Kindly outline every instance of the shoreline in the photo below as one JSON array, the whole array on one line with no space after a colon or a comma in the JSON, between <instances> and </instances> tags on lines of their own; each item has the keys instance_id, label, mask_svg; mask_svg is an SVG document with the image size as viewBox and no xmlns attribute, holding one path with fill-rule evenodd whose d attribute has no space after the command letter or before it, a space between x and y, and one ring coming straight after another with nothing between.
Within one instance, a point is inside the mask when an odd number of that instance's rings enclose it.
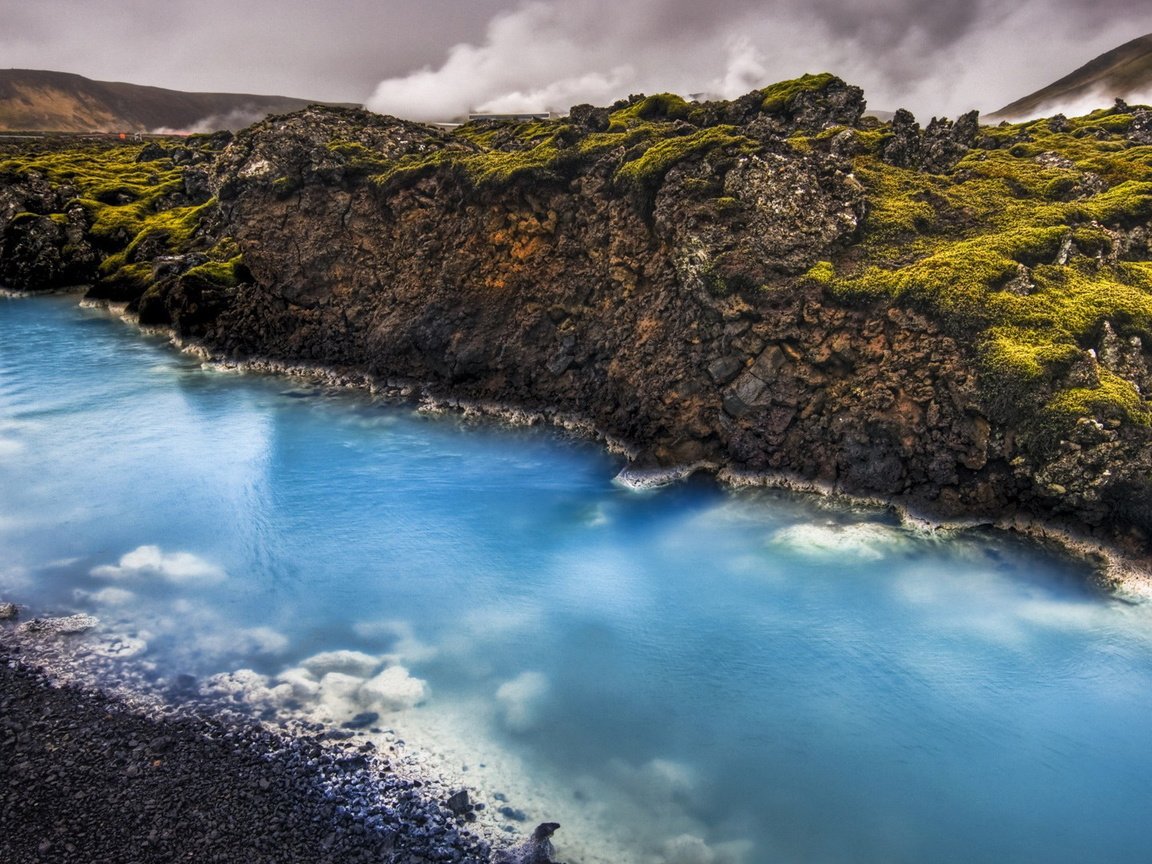
<instances>
[{"instance_id":1,"label":"shoreline","mask_svg":"<svg viewBox=\"0 0 1152 864\"><path fill-rule=\"evenodd\" d=\"M988 528L1024 538L1091 566L1097 586L1124 598L1143 600L1152 599L1152 558L1138 559L1088 536L1073 526L1060 525L1027 515L939 517L913 503L876 496L852 494L825 483L785 473L743 472L724 464L703 462L636 470L625 464L613 481L638 493L679 483L701 472L723 489L757 488L774 489L801 495L812 495L851 507L866 506L894 511L903 526L930 533ZM165 328L144 328L127 315L117 314L121 319L143 332L167 339L179 351L202 359L204 363L222 371L299 378L338 389L358 390L388 401L415 403L420 412L458 415L467 420L497 421L515 427L549 426L581 439L602 444L608 453L633 461L643 448L611 436L588 419L550 408L535 409L440 395L428 383L388 379L382 381L362 371L314 364L298 364L260 357L241 360L223 357L199 342L184 341Z\"/></svg>"},{"instance_id":2,"label":"shoreline","mask_svg":"<svg viewBox=\"0 0 1152 864\"><path fill-rule=\"evenodd\" d=\"M1115 547L1085 535L1084 530L1027 515L940 517L914 502L844 492L834 486L785 473L746 472L712 462L631 470L626 464L613 480L626 488L641 492L677 483L702 472L724 489L756 488L773 489L843 502L848 507L865 506L891 510L905 527L930 533L988 528L1027 539L1091 567L1096 587L1123 598L1139 601L1152 599L1152 557L1136 558ZM428 382L377 378L359 369L290 362L262 357L237 359L224 356L199 341L182 339L169 328L143 326L126 311L127 305L81 298L80 307L105 311L141 333L167 340L177 351L200 359L203 365L220 371L295 378L342 390L361 391L387 401L415 404L420 413L455 414L467 420L498 421L514 427L549 426L581 439L602 444L608 453L634 461L643 448L609 435L589 420L554 408L529 409L518 406L439 395ZM30 292L7 292L11 296L37 296ZM77 293L78 289L55 293Z\"/></svg>"},{"instance_id":3,"label":"shoreline","mask_svg":"<svg viewBox=\"0 0 1152 864\"><path fill-rule=\"evenodd\" d=\"M160 668L131 648L134 639L96 617L39 610L43 617L28 617L32 610L0 596L0 746L10 725L5 723L13 676L32 679L38 688L27 711L36 716L45 695L61 691L80 716L95 716L87 725L69 727L69 737L85 741L85 751L108 752L105 740L125 738L104 722L105 714L122 713L156 731L136 738L187 738L187 726L196 736L249 742L261 761L278 766L279 753L309 751L306 765L293 754L293 784L310 783L307 791L340 805L326 838L350 838L339 856L307 858L249 857L250 848L237 846L238 858L224 857L220 861L315 864L345 862L455 864L556 864L550 834L562 825L563 860L603 864L616 860L611 845L620 841L600 817L546 793L510 752L470 738L471 716L404 711L345 722L327 712L325 703L281 694L289 675L268 676L232 666L199 678ZM61 779L39 810L49 814L75 793L61 786L69 775L69 762L56 760L50 742L42 747L43 774ZM56 858L19 857L13 846L29 840L23 834L7 838L0 831L0 862L48 864ZM163 788L154 791L177 812L195 807L195 801L181 803L178 778L161 778ZM35 825L20 809L38 804L23 801L19 789L0 795L0 811ZM221 779L211 794L225 802L261 796L266 787L239 793ZM79 864L170 861L179 856L125 859L121 850L105 858L80 858ZM26 744L10 747L9 761L20 761ZM533 827L552 826L543 847ZM337 655L366 656L341 649L325 655L338 664ZM230 756L224 753L220 771L227 776ZM159 829L180 836L179 825ZM445 719L466 721L444 727ZM356 857L361 846L372 855ZM409 850L396 858L382 854ZM313 824L329 813L307 818ZM104 818L93 818L93 831Z\"/></svg>"},{"instance_id":4,"label":"shoreline","mask_svg":"<svg viewBox=\"0 0 1152 864\"><path fill-rule=\"evenodd\" d=\"M891 509L905 526L933 533L987 527L1036 542L1092 567L1096 586L1119 597L1135 600L1152 599L1152 556L1137 558L1116 547L1086 535L1083 529L1023 514L996 516L974 514L964 517L939 517L923 506L894 499L847 493L831 485L782 472L772 473L745 472L712 461L685 465L630 470L627 464L614 479L624 487L642 491L674 484L703 471L723 488L766 488L842 501L848 506L867 506ZM524 407L439 395L428 382L378 378L359 369L291 362L263 357L238 359L225 356L199 341L182 339L168 327L144 326L127 312L127 304L79 297L79 307L103 311L141 333L165 340L177 351L200 359L203 365L222 371L300 379L338 389L364 392L375 398L412 404L423 413L456 414L467 420L498 421L514 427L549 426L581 439L602 444L608 453L633 461L643 449L606 433L589 420L557 409ZM80 294L85 285L49 292L23 292L0 288L0 296L16 299L27 297Z\"/></svg>"},{"instance_id":5,"label":"shoreline","mask_svg":"<svg viewBox=\"0 0 1152 864\"><path fill-rule=\"evenodd\" d=\"M180 705L162 701L159 694L120 684L110 693L97 681L69 675L7 625L0 628L0 742L5 747L0 858L13 864L40 862L167 862L188 857L231 864L402 861L410 856L438 864L481 864L494 859L491 839L474 833L466 811L449 805L453 792L412 767L408 759L396 752L381 752L370 741L323 732L314 724L282 723L277 727L205 702Z\"/></svg>"}]
</instances>

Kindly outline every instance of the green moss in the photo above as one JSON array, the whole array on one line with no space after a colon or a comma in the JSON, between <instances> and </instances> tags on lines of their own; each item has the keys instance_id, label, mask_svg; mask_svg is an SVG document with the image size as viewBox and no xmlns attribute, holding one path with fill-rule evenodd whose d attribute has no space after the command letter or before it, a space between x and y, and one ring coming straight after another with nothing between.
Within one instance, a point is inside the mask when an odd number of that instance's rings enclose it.
<instances>
[{"instance_id":1,"label":"green moss","mask_svg":"<svg viewBox=\"0 0 1152 864\"><path fill-rule=\"evenodd\" d=\"M662 93L644 97L637 97L629 104L611 113L609 123L609 132L622 132L646 122L675 120L690 121L699 114L699 108L675 94Z\"/></svg>"},{"instance_id":2,"label":"green moss","mask_svg":"<svg viewBox=\"0 0 1152 864\"><path fill-rule=\"evenodd\" d=\"M389 162L383 155L358 142L329 141L326 148L333 154L339 157L346 167L347 171L354 174L369 175L376 173ZM277 182L290 178L278 178Z\"/></svg>"},{"instance_id":3,"label":"green moss","mask_svg":"<svg viewBox=\"0 0 1152 864\"><path fill-rule=\"evenodd\" d=\"M777 83L763 89L760 92L762 98L761 105L762 110L773 113L785 110L791 109L796 99L800 94L808 92L822 92L837 78L828 72L818 74L805 74L798 78Z\"/></svg>"},{"instance_id":4,"label":"green moss","mask_svg":"<svg viewBox=\"0 0 1152 864\"><path fill-rule=\"evenodd\" d=\"M1152 181L1142 180L1126 181L1071 208L1067 212L1071 221L1094 221L1107 224L1126 225L1152 217Z\"/></svg>"},{"instance_id":5,"label":"green moss","mask_svg":"<svg viewBox=\"0 0 1152 864\"><path fill-rule=\"evenodd\" d=\"M213 260L189 269L183 274L185 278L196 278L222 287L231 288L239 284L241 280L240 274L244 270L243 255L237 255L227 260Z\"/></svg>"},{"instance_id":6,"label":"green moss","mask_svg":"<svg viewBox=\"0 0 1152 864\"><path fill-rule=\"evenodd\" d=\"M14 215L10 223L11 225L16 226L24 223L33 222L42 218L42 214L40 214L28 211L23 211Z\"/></svg>"},{"instance_id":7,"label":"green moss","mask_svg":"<svg viewBox=\"0 0 1152 864\"><path fill-rule=\"evenodd\" d=\"M615 173L615 179L619 182L641 188L650 188L659 183L670 168L677 163L717 151L725 151L733 154L758 152L760 145L737 132L733 126L716 126L703 129L684 135L668 138L643 149L637 156L622 163Z\"/></svg>"},{"instance_id":8,"label":"green moss","mask_svg":"<svg viewBox=\"0 0 1152 864\"><path fill-rule=\"evenodd\" d=\"M1148 406L1132 386L1104 369L1099 387L1079 388L1066 384L1068 368L1095 345L1105 321L1120 333L1152 341L1152 263L1117 260L1117 230L1152 219L1152 163L1146 148L1132 147L1122 138L1131 118L1106 111L1069 121L1069 132L1053 132L1047 120L988 129L985 149L972 149L949 176L938 176L883 164L874 148L855 160L854 170L869 196L860 245L841 263L820 262L806 276L843 299L886 299L923 310L959 339L978 348L989 398L1004 413L1016 413L1038 428L1065 430L1080 416L1119 418L1124 422L1149 423Z\"/></svg>"},{"instance_id":9,"label":"green moss","mask_svg":"<svg viewBox=\"0 0 1152 864\"><path fill-rule=\"evenodd\" d=\"M518 150L494 150L464 157L461 162L467 172L477 185L506 183L523 176L540 176L554 172L560 167L563 154L552 137L529 147Z\"/></svg>"},{"instance_id":10,"label":"green moss","mask_svg":"<svg viewBox=\"0 0 1152 864\"><path fill-rule=\"evenodd\" d=\"M386 165L379 171L371 175L371 181L381 189L390 190L409 185L434 172L442 166L454 164L453 155L447 151L440 150L425 154L409 154Z\"/></svg>"},{"instance_id":11,"label":"green moss","mask_svg":"<svg viewBox=\"0 0 1152 864\"><path fill-rule=\"evenodd\" d=\"M1152 425L1152 413L1138 391L1132 383L1102 368L1099 375L1099 385L1092 388L1070 388L1058 392L1045 408L1057 420L1067 424L1083 417L1097 417L1105 419L1127 421L1131 423L1145 426Z\"/></svg>"},{"instance_id":12,"label":"green moss","mask_svg":"<svg viewBox=\"0 0 1152 864\"><path fill-rule=\"evenodd\" d=\"M609 130L583 134L564 121L478 121L461 126L451 134L458 142L424 153L409 154L393 160L377 160L370 178L379 188L390 191L439 172L456 172L478 189L528 179L547 182L572 178L582 166L604 157L618 159L614 177L621 185L650 189L659 184L665 173L676 163L720 149L751 153L758 151L761 145L737 133L732 126L695 127L683 120L697 115L699 108L670 93L647 97L634 97L611 114ZM369 157L359 148L336 144L337 150L347 158L365 165Z\"/></svg>"}]
</instances>

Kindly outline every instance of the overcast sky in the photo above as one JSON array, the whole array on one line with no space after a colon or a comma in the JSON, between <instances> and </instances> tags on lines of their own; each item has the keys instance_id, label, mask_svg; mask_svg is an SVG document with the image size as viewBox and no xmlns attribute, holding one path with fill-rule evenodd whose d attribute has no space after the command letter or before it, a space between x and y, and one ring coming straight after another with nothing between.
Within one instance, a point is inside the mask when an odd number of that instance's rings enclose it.
<instances>
[{"instance_id":1,"label":"overcast sky","mask_svg":"<svg viewBox=\"0 0 1152 864\"><path fill-rule=\"evenodd\" d=\"M864 88L871 108L907 107L925 121L932 115L952 116L974 107L989 112L1052 81L1104 51L1152 31L1152 0L405 0L178 0L0 0L0 66L74 72L93 78L192 90L258 93L367 104L375 110L421 119L444 119L472 110L564 110L578 102L606 103L635 92L709 93L728 97L807 72L831 71Z\"/></svg>"}]
</instances>

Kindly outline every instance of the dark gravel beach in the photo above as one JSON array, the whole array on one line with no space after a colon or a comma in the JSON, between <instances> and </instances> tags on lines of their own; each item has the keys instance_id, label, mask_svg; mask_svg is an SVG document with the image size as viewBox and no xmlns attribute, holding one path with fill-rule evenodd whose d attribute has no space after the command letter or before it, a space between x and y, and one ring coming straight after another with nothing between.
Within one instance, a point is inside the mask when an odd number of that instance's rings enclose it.
<instances>
[{"instance_id":1,"label":"dark gravel beach","mask_svg":"<svg viewBox=\"0 0 1152 864\"><path fill-rule=\"evenodd\" d=\"M421 782L392 772L386 757L364 742L333 742L320 735L279 733L255 724L205 713L171 714L134 708L104 693L56 683L0 638L0 862L7 864L141 864L177 861L300 864L372 862L486 862L491 858L487 844L466 829L465 812L455 813L429 795Z\"/></svg>"}]
</instances>

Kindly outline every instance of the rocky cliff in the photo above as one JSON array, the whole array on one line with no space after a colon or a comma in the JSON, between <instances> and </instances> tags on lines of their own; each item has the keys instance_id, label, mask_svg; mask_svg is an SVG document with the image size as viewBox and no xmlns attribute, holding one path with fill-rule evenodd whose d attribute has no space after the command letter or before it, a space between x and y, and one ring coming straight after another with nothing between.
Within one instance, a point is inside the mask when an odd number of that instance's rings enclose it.
<instances>
[{"instance_id":1,"label":"rocky cliff","mask_svg":"<svg viewBox=\"0 0 1152 864\"><path fill-rule=\"evenodd\" d=\"M23 155L0 166L1 279L20 289L94 279L93 295L129 301L145 323L163 323L223 354L352 367L382 378L422 382L439 395L579 416L632 447L636 467L708 466L729 476L787 477L855 494L883 496L928 514L1006 521L1040 519L1147 561L1152 523L1148 345L1152 335L1152 272L1148 224L1152 214L1151 114L1122 106L1081 119L988 128L971 116L921 127L903 111L887 127L862 119L862 93L830 76L806 76L731 102L695 104L671 96L633 97L608 108L578 107L563 121L470 124L452 133L356 111L314 109L261 122L231 139L203 139L137 153L112 176L94 180L62 156Z\"/></svg>"}]
</instances>

